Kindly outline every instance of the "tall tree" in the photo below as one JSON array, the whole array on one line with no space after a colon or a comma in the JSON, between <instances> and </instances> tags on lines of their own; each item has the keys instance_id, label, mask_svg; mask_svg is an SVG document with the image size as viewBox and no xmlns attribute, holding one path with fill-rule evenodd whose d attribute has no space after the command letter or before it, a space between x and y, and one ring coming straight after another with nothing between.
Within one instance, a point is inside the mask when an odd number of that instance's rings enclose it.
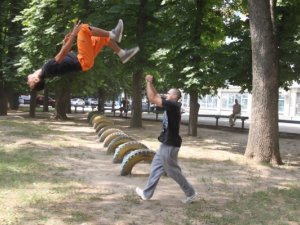
<instances>
[{"instance_id":1,"label":"tall tree","mask_svg":"<svg viewBox=\"0 0 300 225\"><path fill-rule=\"evenodd\" d=\"M69 112L70 106L71 93L70 84L75 83L75 82L68 80L71 78L67 77L65 77L58 80L60 81L54 84L56 85L55 89L56 100L55 114L55 118L61 120L66 120L67 118L67 113ZM77 11L78 15L78 19L85 18L88 16L89 12L89 1L87 0L81 0L72 6ZM63 13L63 11L67 9L68 5L65 4L65 1L59 0L58 0L56 4L58 8L58 13ZM70 20L75 17L76 19L76 15L72 14L71 15L66 22L70 23ZM58 28L58 31L64 31L60 29L62 28ZM72 5L72 0L71 3Z\"/></svg>"},{"instance_id":2,"label":"tall tree","mask_svg":"<svg viewBox=\"0 0 300 225\"><path fill-rule=\"evenodd\" d=\"M216 57L216 65L218 65L219 69L230 84L240 86L243 91L247 89L250 93L252 89L252 78L251 57L252 52L251 50L250 27L249 25L248 10L246 2L239 0L234 1L227 1L227 11L225 19L226 31L226 35L230 41L226 42L215 54L219 57ZM299 53L300 49L299 34L300 36L300 14L298 13L300 9L300 1L294 0L285 0L281 1L272 1L272 6L271 8L273 24L278 47L279 69L279 86L287 90L294 80L300 82L300 66L299 68L300 57Z\"/></svg>"},{"instance_id":3,"label":"tall tree","mask_svg":"<svg viewBox=\"0 0 300 225\"><path fill-rule=\"evenodd\" d=\"M162 12L163 17L167 24L162 32L164 32L165 48L158 56L162 62L158 63L164 68L165 78L171 86L177 86L190 94L190 107L189 130L189 135L197 136L197 125L199 105L198 102L199 96L207 94L215 91L224 84L224 79L216 69L214 62L214 57L213 53L217 50L225 38L223 30L222 11L222 7L223 1L216 0L214 1L201 0L185 1L174 1L170 0L165 2Z\"/></svg>"},{"instance_id":4,"label":"tall tree","mask_svg":"<svg viewBox=\"0 0 300 225\"><path fill-rule=\"evenodd\" d=\"M7 115L7 107L8 99L12 99L10 105L12 106L16 99L17 98L16 91L21 86L17 84L22 80L17 75L15 64L19 57L19 51L14 47L20 43L21 27L19 23L14 23L13 18L22 10L24 6L26 1L22 0L23 1L13 2L4 0L0 2L0 8L1 12L0 17L0 77L0 115ZM7 95L10 94L10 96Z\"/></svg>"},{"instance_id":5,"label":"tall tree","mask_svg":"<svg viewBox=\"0 0 300 225\"><path fill-rule=\"evenodd\" d=\"M122 75L124 76L132 82L131 86L132 92L132 116L130 124L133 127L142 127L142 109L143 81L144 72L153 69L154 65L150 60L152 54L159 48L160 38L160 33L163 28L155 16L161 7L162 0L135 0L129 1L123 0L121 1L111 1L97 4L98 7L104 7L101 13L102 19L104 24L107 24L107 21L116 21L120 18L123 18L125 26L124 33L124 38L122 41L122 46L134 45L138 44L140 51L132 60L125 65L123 65L124 69Z\"/></svg>"},{"instance_id":6,"label":"tall tree","mask_svg":"<svg viewBox=\"0 0 300 225\"><path fill-rule=\"evenodd\" d=\"M24 28L23 38L22 42L19 46L23 52L18 72L24 76L41 67L42 64L48 59L54 56L60 48L63 37L72 27L74 19L81 15L81 10L87 10L81 7L86 5L86 0L82 0L75 3L70 0L65 1L59 0L31 0L27 7L22 11L20 15L16 17L16 21L21 21ZM67 106L66 98L57 98L57 105L61 105L56 109L61 109ZM66 110L56 110L56 114L57 118L66 118L65 114ZM62 93L61 90L57 96L63 95L67 96L70 94ZM62 86L62 90L68 90L63 87ZM34 106L30 108L34 111ZM60 81L57 85L62 84ZM34 116L34 113L30 114Z\"/></svg>"},{"instance_id":7,"label":"tall tree","mask_svg":"<svg viewBox=\"0 0 300 225\"><path fill-rule=\"evenodd\" d=\"M278 102L279 74L276 39L273 24L272 22L270 0L248 0L249 7L250 27L251 35L252 57L252 72L253 70L252 94L251 123L246 151L245 155L259 162L269 162L273 159L278 164L282 163L279 152L278 123Z\"/></svg>"},{"instance_id":8,"label":"tall tree","mask_svg":"<svg viewBox=\"0 0 300 225\"><path fill-rule=\"evenodd\" d=\"M142 127L142 102L144 77L144 72L150 70L154 66L150 60L152 54L158 49L159 49L160 37L159 33L161 29L155 16L161 7L161 0L155 0L151 1L147 0L139 0L135 2L137 7L127 6L131 8L131 14L135 15L135 20L130 22L132 25L130 30L132 35L131 41L139 44L140 50L139 54L136 55L135 59L136 63L131 67L132 71L132 102L133 100L131 111L132 109L132 117L130 123L130 127ZM125 13L124 15L125 17L130 16Z\"/></svg>"}]
</instances>

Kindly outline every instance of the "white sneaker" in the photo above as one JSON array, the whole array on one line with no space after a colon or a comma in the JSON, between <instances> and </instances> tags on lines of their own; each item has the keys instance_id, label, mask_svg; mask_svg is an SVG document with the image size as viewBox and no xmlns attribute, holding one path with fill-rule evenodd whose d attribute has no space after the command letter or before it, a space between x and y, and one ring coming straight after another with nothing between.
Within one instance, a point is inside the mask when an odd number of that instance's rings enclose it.
<instances>
[{"instance_id":1,"label":"white sneaker","mask_svg":"<svg viewBox=\"0 0 300 225\"><path fill-rule=\"evenodd\" d=\"M184 199L183 198L182 203L187 204L194 202L197 198L198 194L199 193L195 192L194 195L186 197L186 199Z\"/></svg>"},{"instance_id":2,"label":"white sneaker","mask_svg":"<svg viewBox=\"0 0 300 225\"><path fill-rule=\"evenodd\" d=\"M121 18L118 22L117 26L112 30L112 33L116 36L112 39L119 43L121 42L123 33L123 22Z\"/></svg>"},{"instance_id":3,"label":"white sneaker","mask_svg":"<svg viewBox=\"0 0 300 225\"><path fill-rule=\"evenodd\" d=\"M138 187L136 187L136 192L139 197L143 200L148 200L144 195L143 190Z\"/></svg>"},{"instance_id":4,"label":"white sneaker","mask_svg":"<svg viewBox=\"0 0 300 225\"><path fill-rule=\"evenodd\" d=\"M127 49L125 50L125 54L122 56L120 58L122 62L122 63L126 63L128 61L139 51L139 47L133 47L135 48Z\"/></svg>"}]
</instances>

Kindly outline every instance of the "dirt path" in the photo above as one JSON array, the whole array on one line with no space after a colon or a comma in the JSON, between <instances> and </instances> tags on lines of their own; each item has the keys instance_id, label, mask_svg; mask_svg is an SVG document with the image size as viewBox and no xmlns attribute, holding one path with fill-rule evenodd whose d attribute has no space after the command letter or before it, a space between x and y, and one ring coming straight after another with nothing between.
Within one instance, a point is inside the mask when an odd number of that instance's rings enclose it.
<instances>
[{"instance_id":1,"label":"dirt path","mask_svg":"<svg viewBox=\"0 0 300 225\"><path fill-rule=\"evenodd\" d=\"M246 160L242 155L246 145L247 138L245 134L230 133L221 131L205 129L199 130L200 136L196 138L186 136L186 127L182 127L182 132L184 139L180 155L182 168L188 179L193 184L200 194L201 198L214 204L221 204L241 194L271 187L284 187L300 180L299 167L289 166L299 164L299 153L296 148L300 145L300 140L281 139L281 146L283 157L287 160L291 160L291 156L287 159L286 153L294 156L295 161L290 161L288 166L273 168L256 165ZM134 188L145 184L148 175L149 165L136 165L131 176L123 177L119 175L120 166L112 163L112 156L106 154L106 150L101 143L97 143L97 137L91 127L85 127L90 134L85 136L90 143L88 149L88 156L83 160L61 159L62 165L71 168L71 172L74 176L82 177L88 186L98 188L108 194L103 195L100 209L104 210L96 224L128 224L132 222L139 224L166 224L166 220L177 221L183 220L185 206L180 201L184 196L177 184L167 177L162 177L152 201L141 202L135 198ZM160 130L159 122L144 122L144 129L132 129L128 127L129 120L114 119L115 123L126 133L145 144L151 149L156 150L159 144L156 137Z\"/></svg>"},{"instance_id":2,"label":"dirt path","mask_svg":"<svg viewBox=\"0 0 300 225\"><path fill-rule=\"evenodd\" d=\"M75 202L71 199L55 206L57 211L61 210L66 214L75 210L79 211L89 216L85 223L66 223L62 214L55 214L42 224L77 224L94 225L103 224L107 225L152 224L158 225L169 224L202 224L202 222L189 221L189 207L182 204L180 200L185 196L174 181L167 177L162 177L152 200L143 202L136 196L134 190L136 186L142 187L146 183L149 170L149 164L138 164L133 170L132 176L120 176L119 164L112 164L112 155L107 155L106 149L99 141L94 129L87 123L84 117L75 117L72 121L62 122L45 119L29 120L33 124L47 124L55 132L38 139L23 138L11 140L1 137L2 143L15 146L30 146L40 148L51 149L52 153L44 162L52 167L65 168L61 172L56 174L57 177L65 177L74 179L79 185L73 197L84 195L84 199ZM300 176L300 154L299 150L300 140L292 139L281 139L280 143L282 156L286 164L279 167L259 166L245 159L243 155L248 135L201 128L198 132L199 137L188 137L186 127L182 126L181 132L183 139L183 145L180 152L180 164L184 173L200 194L200 198L197 206L211 212L220 207L227 202L245 194L274 187L284 188L299 184ZM133 129L129 127L129 120L117 118L111 118L123 131L146 145L151 149L156 150L159 144L156 138L160 130L160 124L152 121L143 121L143 129ZM25 224L36 224L29 222Z\"/></svg>"}]
</instances>

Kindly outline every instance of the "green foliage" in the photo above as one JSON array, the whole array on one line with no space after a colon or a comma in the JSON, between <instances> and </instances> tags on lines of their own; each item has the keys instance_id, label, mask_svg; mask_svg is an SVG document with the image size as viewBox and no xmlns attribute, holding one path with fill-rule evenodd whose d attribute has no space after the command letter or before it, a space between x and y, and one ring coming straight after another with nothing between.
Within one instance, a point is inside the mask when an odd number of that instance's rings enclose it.
<instances>
[{"instance_id":1,"label":"green foliage","mask_svg":"<svg viewBox=\"0 0 300 225\"><path fill-rule=\"evenodd\" d=\"M114 27L118 19L122 18L124 22L124 33L121 45L122 48L129 48L138 45L141 50L134 58L134 59L125 64L121 64L119 58L111 54L111 50L102 52L100 57L98 57L92 72L97 78L98 81L102 80L100 87L105 89L109 96L113 92L117 92L123 90L130 94L132 83L132 77L133 73L141 68L146 71L153 70L154 64L149 60L152 54L157 50L159 45L156 43L160 42L158 35L161 29L156 22L154 15L160 7L161 0L152 1L148 1L144 8L142 7L143 1L134 0L134 1L118 1L109 1L105 2L93 1L90 6L92 10L88 18L89 21L93 21L93 25L102 27L106 29L110 29Z\"/></svg>"},{"instance_id":2,"label":"green foliage","mask_svg":"<svg viewBox=\"0 0 300 225\"><path fill-rule=\"evenodd\" d=\"M295 0L289 1L278 1L278 5L276 9L276 15L277 31L276 31L279 47L280 78L280 86L286 88L294 81L300 81L300 64L299 66L300 58L300 17L299 13L300 9L300 2Z\"/></svg>"},{"instance_id":3,"label":"green foliage","mask_svg":"<svg viewBox=\"0 0 300 225\"><path fill-rule=\"evenodd\" d=\"M224 80L217 71L213 60L214 52L221 44L224 37L225 39L222 18L222 1L165 1L165 4L160 15L162 21L167 21L168 26L164 27L164 46L165 50L161 51L156 58L161 60L158 64L164 73L164 77L172 86L176 86L182 88L186 91L196 91L202 94L207 94L223 85Z\"/></svg>"},{"instance_id":4,"label":"green foliage","mask_svg":"<svg viewBox=\"0 0 300 225\"><path fill-rule=\"evenodd\" d=\"M55 55L61 45L64 35L72 28L72 22L78 13L78 6L71 1L49 0L41 0L43 1L32 0L26 9L23 10L20 15L15 18L15 21L22 21L23 29L23 39L19 46L23 52L23 56L20 60L19 65L20 65L19 72L24 75L36 69L40 68L43 62Z\"/></svg>"},{"instance_id":5,"label":"green foliage","mask_svg":"<svg viewBox=\"0 0 300 225\"><path fill-rule=\"evenodd\" d=\"M242 90L252 91L252 72L251 45L249 21L247 17L247 7L241 2L230 2L232 3L227 5L228 11L233 13L228 13L226 19L226 35L232 39L232 42L224 45L217 53L220 57L217 57L220 69L230 84L241 86ZM300 44L299 40L300 32L300 14L299 16L300 5L299 1L278 1L275 9L276 25L276 32L278 44L278 51L280 74L280 86L286 89L291 85L293 81L300 81L299 64L299 58ZM241 13L243 14L245 18L240 17ZM240 15L236 12L241 12Z\"/></svg>"},{"instance_id":6,"label":"green foliage","mask_svg":"<svg viewBox=\"0 0 300 225\"><path fill-rule=\"evenodd\" d=\"M19 85L20 79L17 74L15 65L14 64L18 61L20 52L15 46L20 43L21 29L21 23L13 23L13 18L22 10L25 4L25 1L18 1L13 3L9 1L3 0L5 1L1 1L0 6L1 11L0 18L0 79L3 85L7 90L9 87L13 87L17 91L21 89Z\"/></svg>"},{"instance_id":7,"label":"green foliage","mask_svg":"<svg viewBox=\"0 0 300 225\"><path fill-rule=\"evenodd\" d=\"M252 84L251 43L250 35L249 20L240 16L247 10L246 6L241 3L237 2L237 4L232 3L232 4L227 5L227 10L226 19L227 23L225 23L226 27L225 28L226 36L228 39L215 53L215 63L219 69L216 70L220 71L228 83L232 85L240 86L242 90L252 90ZM240 12L239 14L236 12Z\"/></svg>"},{"instance_id":8,"label":"green foliage","mask_svg":"<svg viewBox=\"0 0 300 225\"><path fill-rule=\"evenodd\" d=\"M219 0L209 1L156 0L152 1L133 0L93 1L32 0L28 1L23 0L14 3L14 8L9 1L1 1L1 11L0 21L2 29L0 33L1 41L1 70L3 74L1 79L21 88L24 84L24 77L29 73L40 67L46 60L54 56L60 49L64 35L71 30L75 19L80 19L86 23L109 30L115 26L119 18L124 19L124 37L120 45L124 48L140 45L141 50L133 60L124 65L119 60L110 50L104 50L96 60L95 66L89 73L76 76L71 85L76 95L87 95L94 94L97 88L103 88L107 93L130 89L133 73L141 69L146 72L152 72L159 82L158 88L162 90L172 86L180 87L187 91L194 90L204 95L228 84L238 85L245 89L251 90L252 73L251 68L251 51L249 25L248 20L241 20L240 14L247 15L247 5L245 0L231 1L223 1ZM299 45L300 3L296 0L288 1L277 1L276 16L280 65L280 85L286 87L294 80L299 80ZM225 40L225 36L231 39L230 43ZM22 27L23 34L18 33ZM9 46L17 46L20 48L13 48ZM18 73L14 70L18 66Z\"/></svg>"}]
</instances>

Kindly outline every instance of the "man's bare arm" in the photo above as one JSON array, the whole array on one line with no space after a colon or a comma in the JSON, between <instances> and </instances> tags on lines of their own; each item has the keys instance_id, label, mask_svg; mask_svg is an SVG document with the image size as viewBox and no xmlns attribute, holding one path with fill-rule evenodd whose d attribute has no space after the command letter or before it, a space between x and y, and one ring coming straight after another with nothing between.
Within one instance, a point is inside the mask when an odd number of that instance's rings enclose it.
<instances>
[{"instance_id":1,"label":"man's bare arm","mask_svg":"<svg viewBox=\"0 0 300 225\"><path fill-rule=\"evenodd\" d=\"M74 40L78 33L80 29L80 26L81 22L79 21L74 27L72 32L65 36L63 45L59 53L54 57L56 62L59 63L61 63L64 57L68 54L72 47Z\"/></svg>"},{"instance_id":2,"label":"man's bare arm","mask_svg":"<svg viewBox=\"0 0 300 225\"><path fill-rule=\"evenodd\" d=\"M162 99L160 95L158 95L158 94L152 82L153 82L153 76L151 75L147 75L145 79L146 79L146 86L147 96L150 102L156 104L156 106L161 107L162 107Z\"/></svg>"}]
</instances>

